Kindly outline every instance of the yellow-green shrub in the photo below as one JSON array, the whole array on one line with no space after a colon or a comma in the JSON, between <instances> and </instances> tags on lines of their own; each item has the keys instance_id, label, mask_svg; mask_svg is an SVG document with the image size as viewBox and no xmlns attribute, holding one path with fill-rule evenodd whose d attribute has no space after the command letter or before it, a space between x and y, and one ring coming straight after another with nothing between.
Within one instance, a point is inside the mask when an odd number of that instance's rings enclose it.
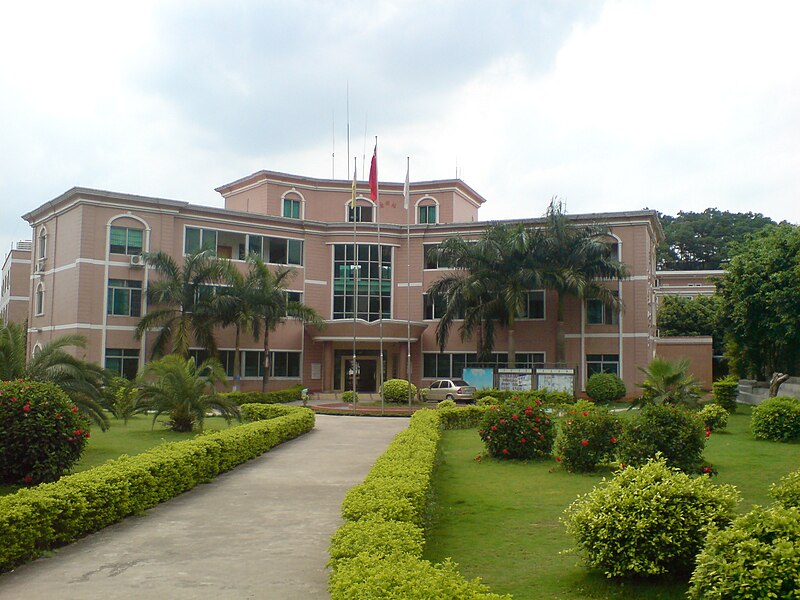
<instances>
[{"instance_id":1,"label":"yellow-green shrub","mask_svg":"<svg viewBox=\"0 0 800 600\"><path fill-rule=\"evenodd\" d=\"M354 557L361 553L366 553L378 557L385 557L393 554L404 553L418 558L422 556L422 551L425 540L422 529L414 524L402 521L387 520L376 518L368 518L345 523L333 536L329 550L330 559L329 566L335 567L340 560Z\"/></svg>"},{"instance_id":2,"label":"yellow-green shrub","mask_svg":"<svg viewBox=\"0 0 800 600\"><path fill-rule=\"evenodd\" d=\"M800 469L783 477L778 483L774 484L770 487L769 493L777 502L786 507L791 507L800 508Z\"/></svg>"}]
</instances>

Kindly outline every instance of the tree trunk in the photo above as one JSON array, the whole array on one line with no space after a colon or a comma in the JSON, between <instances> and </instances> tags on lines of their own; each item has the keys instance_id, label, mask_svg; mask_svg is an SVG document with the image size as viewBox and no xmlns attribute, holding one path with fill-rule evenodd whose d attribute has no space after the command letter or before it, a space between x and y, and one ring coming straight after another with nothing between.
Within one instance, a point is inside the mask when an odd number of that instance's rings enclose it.
<instances>
[{"instance_id":1,"label":"tree trunk","mask_svg":"<svg viewBox=\"0 0 800 600\"><path fill-rule=\"evenodd\" d=\"M557 294L557 319L556 342L556 354L555 361L558 367L565 364L565 344L564 321L564 299L560 290Z\"/></svg>"},{"instance_id":2,"label":"tree trunk","mask_svg":"<svg viewBox=\"0 0 800 600\"><path fill-rule=\"evenodd\" d=\"M265 327L264 340L264 358L262 378L262 393L266 393L267 386L269 378L269 329Z\"/></svg>"},{"instance_id":3,"label":"tree trunk","mask_svg":"<svg viewBox=\"0 0 800 600\"><path fill-rule=\"evenodd\" d=\"M771 376L769 391L769 398L776 397L781 384L785 382L791 375L775 372Z\"/></svg>"},{"instance_id":4,"label":"tree trunk","mask_svg":"<svg viewBox=\"0 0 800 600\"><path fill-rule=\"evenodd\" d=\"M508 328L508 364L509 368L516 368L516 352L515 329L515 319L512 317L510 320Z\"/></svg>"}]
</instances>

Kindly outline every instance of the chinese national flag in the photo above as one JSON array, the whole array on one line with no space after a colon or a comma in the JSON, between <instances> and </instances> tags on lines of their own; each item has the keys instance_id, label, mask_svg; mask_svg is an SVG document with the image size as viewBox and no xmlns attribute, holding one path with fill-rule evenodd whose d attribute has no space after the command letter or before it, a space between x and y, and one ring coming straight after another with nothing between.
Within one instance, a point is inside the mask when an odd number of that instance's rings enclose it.
<instances>
[{"instance_id":1,"label":"chinese national flag","mask_svg":"<svg viewBox=\"0 0 800 600\"><path fill-rule=\"evenodd\" d=\"M376 143L373 155L371 162L369 177L370 197L372 201L377 201L378 197L378 184L377 161L377 143Z\"/></svg>"}]
</instances>

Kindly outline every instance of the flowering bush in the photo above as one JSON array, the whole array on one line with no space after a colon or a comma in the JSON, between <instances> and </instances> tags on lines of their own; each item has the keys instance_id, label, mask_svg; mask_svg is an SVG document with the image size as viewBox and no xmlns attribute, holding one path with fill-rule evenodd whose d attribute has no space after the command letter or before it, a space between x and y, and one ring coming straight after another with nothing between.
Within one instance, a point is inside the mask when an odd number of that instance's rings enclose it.
<instances>
[{"instance_id":1,"label":"flowering bush","mask_svg":"<svg viewBox=\"0 0 800 600\"><path fill-rule=\"evenodd\" d=\"M618 456L621 463L629 465L640 466L656 456L659 451L670 467L674 467L686 472L698 472L702 464L702 457L707 437L705 427L697 413L681 407L667 404L661 405L645 405L639 414L632 416L623 428L618 445Z\"/></svg>"},{"instance_id":2,"label":"flowering bush","mask_svg":"<svg viewBox=\"0 0 800 600\"><path fill-rule=\"evenodd\" d=\"M626 395L627 391L625 384L620 377L612 373L594 373L589 378L586 384L586 393L595 403L606 404L621 399Z\"/></svg>"},{"instance_id":3,"label":"flowering bush","mask_svg":"<svg viewBox=\"0 0 800 600\"><path fill-rule=\"evenodd\" d=\"M800 439L800 400L790 397L777 397L770 398L754 408L752 412L751 426L755 438L774 441L787 442Z\"/></svg>"},{"instance_id":4,"label":"flowering bush","mask_svg":"<svg viewBox=\"0 0 800 600\"><path fill-rule=\"evenodd\" d=\"M613 479L605 479L589 493L578 498L566 511L563 519L587 565L601 570L609 577L650 576L690 571L708 533L730 523L739 498L735 486L714 484L706 477L691 477L667 466L663 457L639 467L630 467L617 473Z\"/></svg>"},{"instance_id":5,"label":"flowering bush","mask_svg":"<svg viewBox=\"0 0 800 600\"><path fill-rule=\"evenodd\" d=\"M479 434L491 456L510 459L514 458L527 459L550 455L555 435L554 425L547 413L543 410L541 400L536 400L529 404L519 399L514 399L488 408L480 422Z\"/></svg>"},{"instance_id":6,"label":"flowering bush","mask_svg":"<svg viewBox=\"0 0 800 600\"><path fill-rule=\"evenodd\" d=\"M757 506L749 513L735 520L729 528L711 533L704 548L697 557L697 565L691 579L689 597L699 599L729 599L800 598L800 508L791 508L776 506L765 508Z\"/></svg>"},{"instance_id":7,"label":"flowering bush","mask_svg":"<svg viewBox=\"0 0 800 600\"><path fill-rule=\"evenodd\" d=\"M10 382L0 382L0 429L3 433L0 437L0 482L34 484L58 480L80 457L89 436L89 424L63 390L51 383L18 380Z\"/></svg>"},{"instance_id":8,"label":"flowering bush","mask_svg":"<svg viewBox=\"0 0 800 600\"><path fill-rule=\"evenodd\" d=\"M738 395L738 381L734 378L729 376L720 379L712 384L714 402L720 405L730 413L735 413L737 406L736 402Z\"/></svg>"},{"instance_id":9,"label":"flowering bush","mask_svg":"<svg viewBox=\"0 0 800 600\"><path fill-rule=\"evenodd\" d=\"M417 387L403 379L389 379L383 383L383 393L385 401L399 403L408 402L409 396L409 384L411 387L411 393L412 399L416 399L417 391Z\"/></svg>"},{"instance_id":10,"label":"flowering bush","mask_svg":"<svg viewBox=\"0 0 800 600\"><path fill-rule=\"evenodd\" d=\"M585 472L593 471L600 462L612 460L616 451L616 447L622 428L619 418L603 407L593 406L585 406L579 403L577 408L569 410L561 422L560 429L555 445L555 455L568 471Z\"/></svg>"},{"instance_id":11,"label":"flowering bush","mask_svg":"<svg viewBox=\"0 0 800 600\"><path fill-rule=\"evenodd\" d=\"M727 427L729 412L720 404L713 403L707 405L699 411L698 415L703 421L705 427L711 431L718 431L723 430Z\"/></svg>"}]
</instances>

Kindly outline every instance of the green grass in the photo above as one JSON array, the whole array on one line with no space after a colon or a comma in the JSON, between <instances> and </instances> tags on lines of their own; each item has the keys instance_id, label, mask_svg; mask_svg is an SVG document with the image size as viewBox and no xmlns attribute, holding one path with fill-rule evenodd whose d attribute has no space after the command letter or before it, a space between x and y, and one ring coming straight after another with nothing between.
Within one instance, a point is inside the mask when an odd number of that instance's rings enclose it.
<instances>
[{"instance_id":1,"label":"green grass","mask_svg":"<svg viewBox=\"0 0 800 600\"><path fill-rule=\"evenodd\" d=\"M83 471L100 465L111 459L115 459L124 454L136 455L162 443L180 441L193 438L196 433L177 433L165 428L166 416L159 419L152 428L152 416L137 415L129 419L126 426L122 420L111 419L111 426L105 433L97 427L93 427L86 447L80 460L76 463L71 472ZM204 430L215 431L229 427L222 417L207 417L204 421ZM9 485L0 485L0 496L18 491L21 486ZM231 426L237 425L238 421L231 421Z\"/></svg>"},{"instance_id":2,"label":"green grass","mask_svg":"<svg viewBox=\"0 0 800 600\"><path fill-rule=\"evenodd\" d=\"M590 491L603 477L611 474L610 469L589 475L569 474L553 461L525 463L474 459L484 451L476 430L446 431L442 443L442 460L435 479L432 524L427 536L425 558L436 562L451 556L460 566L461 571L467 578L480 577L497 593L512 593L516 600L548 598L579 599L683 598L687 587L685 582L661 579L612 581L579 565L575 554L561 554L573 544L559 520L565 508L579 495ZM705 457L720 471L714 482L736 484L744 498L739 512L746 512L752 505L769 503L768 486L796 468L799 445L755 441L749 431L750 408L740 407L739 412L731 417L727 433L714 434L708 442Z\"/></svg>"}]
</instances>

